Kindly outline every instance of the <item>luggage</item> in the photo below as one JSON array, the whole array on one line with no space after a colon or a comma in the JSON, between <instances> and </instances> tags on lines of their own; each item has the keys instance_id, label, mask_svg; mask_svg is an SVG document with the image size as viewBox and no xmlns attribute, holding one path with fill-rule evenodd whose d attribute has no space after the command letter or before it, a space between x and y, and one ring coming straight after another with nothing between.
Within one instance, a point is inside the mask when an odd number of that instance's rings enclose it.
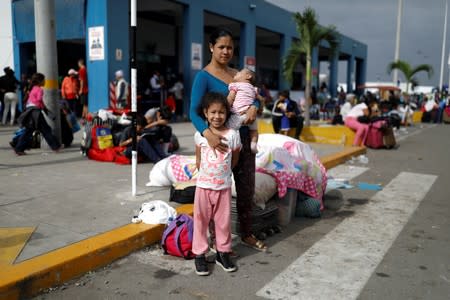
<instances>
[{"instance_id":1,"label":"luggage","mask_svg":"<svg viewBox=\"0 0 450 300\"><path fill-rule=\"evenodd\" d=\"M170 192L169 201L171 201L183 204L194 203L195 191L196 187L195 182L178 182L180 183L175 183L171 185Z\"/></svg>"},{"instance_id":2,"label":"luggage","mask_svg":"<svg viewBox=\"0 0 450 300\"><path fill-rule=\"evenodd\" d=\"M194 258L195 255L192 252L193 228L193 218L186 214L180 214L172 221L168 225L164 231L161 241L161 245L164 250L165 254L169 254L175 256L182 257L186 259Z\"/></svg>"},{"instance_id":3,"label":"luggage","mask_svg":"<svg viewBox=\"0 0 450 300\"><path fill-rule=\"evenodd\" d=\"M388 149L395 147L396 143L396 141L393 129L392 127L389 127L384 129L383 138L383 142L384 146Z\"/></svg>"},{"instance_id":4,"label":"luggage","mask_svg":"<svg viewBox=\"0 0 450 300\"><path fill-rule=\"evenodd\" d=\"M382 120L371 123L369 126L369 129L365 145L370 148L377 149L382 148L384 147L383 136L383 130L384 130L386 126L386 122Z\"/></svg>"},{"instance_id":5,"label":"luggage","mask_svg":"<svg viewBox=\"0 0 450 300\"><path fill-rule=\"evenodd\" d=\"M254 205L253 204L252 211L252 217L251 215L252 223L252 232L258 239L263 240L269 236L274 234L280 232L280 228L278 226L278 208L275 202L278 199L274 199L267 202L264 210ZM233 234L240 234L240 226L237 213L236 198L232 198L231 207L231 230Z\"/></svg>"},{"instance_id":6,"label":"luggage","mask_svg":"<svg viewBox=\"0 0 450 300\"><path fill-rule=\"evenodd\" d=\"M366 141L365 145L370 148L376 149L385 148L390 149L396 146L396 142L393 127L389 126L384 120L380 120L374 122L369 125L369 130Z\"/></svg>"},{"instance_id":7,"label":"luggage","mask_svg":"<svg viewBox=\"0 0 450 300\"><path fill-rule=\"evenodd\" d=\"M449 106L444 109L442 117L442 121L447 124L450 124L450 106Z\"/></svg>"}]
</instances>

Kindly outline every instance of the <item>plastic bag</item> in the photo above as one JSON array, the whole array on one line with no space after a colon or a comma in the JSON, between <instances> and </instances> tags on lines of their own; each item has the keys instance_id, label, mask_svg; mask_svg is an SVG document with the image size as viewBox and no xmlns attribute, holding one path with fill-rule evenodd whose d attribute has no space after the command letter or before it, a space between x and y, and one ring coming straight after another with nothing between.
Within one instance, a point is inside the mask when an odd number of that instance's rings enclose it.
<instances>
[{"instance_id":1,"label":"plastic bag","mask_svg":"<svg viewBox=\"0 0 450 300\"><path fill-rule=\"evenodd\" d=\"M143 222L147 224L167 224L171 221L175 219L177 215L177 213L175 209L165 202L161 200L155 200L143 203L139 212L138 217Z\"/></svg>"}]
</instances>

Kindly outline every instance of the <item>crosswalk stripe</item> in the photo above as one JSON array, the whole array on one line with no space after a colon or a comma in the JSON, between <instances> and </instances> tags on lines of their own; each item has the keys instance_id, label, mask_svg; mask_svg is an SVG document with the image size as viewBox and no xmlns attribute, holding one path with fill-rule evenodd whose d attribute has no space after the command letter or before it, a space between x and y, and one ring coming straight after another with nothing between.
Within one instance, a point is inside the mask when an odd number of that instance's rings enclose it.
<instances>
[{"instance_id":1,"label":"crosswalk stripe","mask_svg":"<svg viewBox=\"0 0 450 300\"><path fill-rule=\"evenodd\" d=\"M429 190L438 176L432 175L402 172L389 183L384 189L373 196L367 205L353 216L346 219L314 245L270 282L257 292L257 296L272 299L356 299L372 274L398 235Z\"/></svg>"},{"instance_id":2,"label":"crosswalk stripe","mask_svg":"<svg viewBox=\"0 0 450 300\"><path fill-rule=\"evenodd\" d=\"M370 168L357 166L352 166L347 164L343 164L331 169L327 171L327 175L332 177L336 179L341 179L350 180L360 175L368 170Z\"/></svg>"}]
</instances>

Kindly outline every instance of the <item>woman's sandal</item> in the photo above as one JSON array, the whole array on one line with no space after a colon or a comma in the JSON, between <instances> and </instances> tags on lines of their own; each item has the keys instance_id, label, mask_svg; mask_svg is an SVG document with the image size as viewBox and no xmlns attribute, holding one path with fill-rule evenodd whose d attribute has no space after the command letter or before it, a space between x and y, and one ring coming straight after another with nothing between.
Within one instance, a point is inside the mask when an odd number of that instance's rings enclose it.
<instances>
[{"instance_id":1,"label":"woman's sandal","mask_svg":"<svg viewBox=\"0 0 450 300\"><path fill-rule=\"evenodd\" d=\"M263 241L257 239L254 235L251 235L241 239L242 243L246 246L262 252L264 252L267 250L267 246L265 245Z\"/></svg>"}]
</instances>

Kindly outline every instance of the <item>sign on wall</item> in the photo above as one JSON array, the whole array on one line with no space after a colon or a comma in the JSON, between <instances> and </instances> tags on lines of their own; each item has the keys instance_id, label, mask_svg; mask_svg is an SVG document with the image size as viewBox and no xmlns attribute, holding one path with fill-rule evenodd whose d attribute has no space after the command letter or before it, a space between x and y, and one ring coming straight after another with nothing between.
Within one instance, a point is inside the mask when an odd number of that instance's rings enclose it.
<instances>
[{"instance_id":1,"label":"sign on wall","mask_svg":"<svg viewBox=\"0 0 450 300\"><path fill-rule=\"evenodd\" d=\"M89 60L104 60L104 28L103 26L100 26L96 27L90 27L88 31L89 53Z\"/></svg>"},{"instance_id":2,"label":"sign on wall","mask_svg":"<svg viewBox=\"0 0 450 300\"><path fill-rule=\"evenodd\" d=\"M252 56L244 56L244 67L249 69L250 70L254 72L256 71L256 58Z\"/></svg>"},{"instance_id":3,"label":"sign on wall","mask_svg":"<svg viewBox=\"0 0 450 300\"><path fill-rule=\"evenodd\" d=\"M191 50L191 68L194 70L200 70L202 67L202 44L198 43L192 43Z\"/></svg>"}]
</instances>

